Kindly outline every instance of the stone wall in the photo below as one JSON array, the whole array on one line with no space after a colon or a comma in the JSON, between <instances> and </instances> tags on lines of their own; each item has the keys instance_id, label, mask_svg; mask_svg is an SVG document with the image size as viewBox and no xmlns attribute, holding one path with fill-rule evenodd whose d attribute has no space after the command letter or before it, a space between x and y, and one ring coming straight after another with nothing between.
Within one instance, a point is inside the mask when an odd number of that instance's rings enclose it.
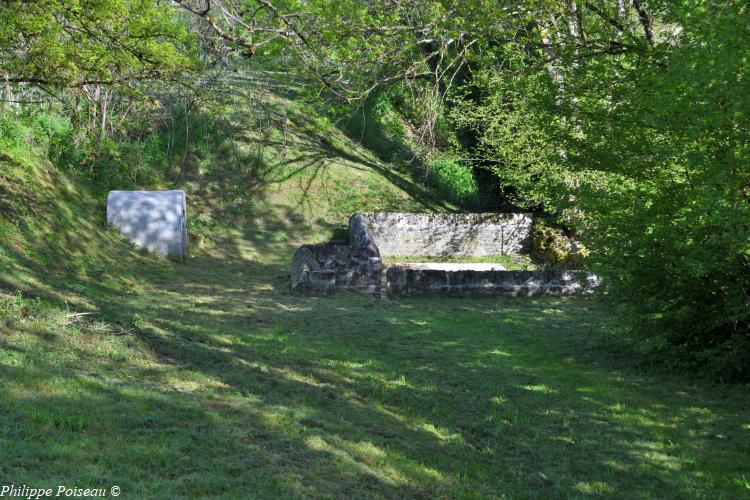
<instances>
[{"instance_id":1,"label":"stone wall","mask_svg":"<svg viewBox=\"0 0 750 500\"><path fill-rule=\"evenodd\" d=\"M335 293L335 289L346 289L364 291L378 297L381 295L382 269L378 249L370 235L367 226L359 215L355 214L349 221L350 235L350 244L327 243L314 245L304 245L295 252L292 259L291 286L293 290L308 294L317 294L326 295Z\"/></svg>"},{"instance_id":2,"label":"stone wall","mask_svg":"<svg viewBox=\"0 0 750 500\"><path fill-rule=\"evenodd\" d=\"M389 297L397 297L425 295L454 295L493 294L515 296L550 296L571 295L592 292L600 283L600 278L590 273L579 271L561 271L555 270L533 271L517 271L468 269L454 270L423 265L396 265L388 268L386 275L386 292Z\"/></svg>"},{"instance_id":3,"label":"stone wall","mask_svg":"<svg viewBox=\"0 0 750 500\"><path fill-rule=\"evenodd\" d=\"M349 222L349 241L352 248L364 255L381 257L381 252L373 237L371 225L368 223L367 214L357 213L350 217Z\"/></svg>"},{"instance_id":4,"label":"stone wall","mask_svg":"<svg viewBox=\"0 0 750 500\"><path fill-rule=\"evenodd\" d=\"M487 213L475 214L393 213L378 212L355 214L352 218L369 228L369 234L379 250L381 256L486 256L525 253L529 247L532 228L532 219L530 214L495 214Z\"/></svg>"}]
</instances>

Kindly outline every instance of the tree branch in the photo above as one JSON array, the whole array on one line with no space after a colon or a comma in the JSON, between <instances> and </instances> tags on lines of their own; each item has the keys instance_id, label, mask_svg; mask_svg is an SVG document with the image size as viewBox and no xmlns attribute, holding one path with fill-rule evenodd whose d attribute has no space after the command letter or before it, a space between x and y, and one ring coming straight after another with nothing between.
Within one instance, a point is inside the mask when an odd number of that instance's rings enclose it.
<instances>
[{"instance_id":1,"label":"tree branch","mask_svg":"<svg viewBox=\"0 0 750 500\"><path fill-rule=\"evenodd\" d=\"M650 18L647 12L643 7L640 0L633 0L633 5L636 9L638 13L640 22L643 27L645 37L649 45L653 45L654 41Z\"/></svg>"}]
</instances>

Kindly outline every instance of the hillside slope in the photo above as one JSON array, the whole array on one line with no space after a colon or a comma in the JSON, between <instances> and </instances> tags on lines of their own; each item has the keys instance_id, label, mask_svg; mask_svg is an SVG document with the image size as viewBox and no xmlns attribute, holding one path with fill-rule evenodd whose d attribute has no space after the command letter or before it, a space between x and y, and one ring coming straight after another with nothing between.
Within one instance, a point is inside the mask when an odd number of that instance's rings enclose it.
<instances>
[{"instance_id":1,"label":"hillside slope","mask_svg":"<svg viewBox=\"0 0 750 500\"><path fill-rule=\"evenodd\" d=\"M348 215L359 210L442 210L447 208L438 197L345 136L340 130L308 109L281 96L251 88L233 88L220 119L226 123L230 134L215 151L191 152L166 183L157 186L117 185L117 189L185 189L188 200L188 222L191 235L190 254L193 259L229 257L250 259L259 257L287 259L300 243L345 237ZM173 273L177 265L139 252L121 240L116 233L105 229L106 193L87 182L57 170L38 149L15 154L5 151L0 159L0 232L3 243L0 249L1 289L92 307L84 292L68 296L60 290L79 289L86 284L100 285L103 277L133 273L145 267L154 272Z\"/></svg>"},{"instance_id":2,"label":"hillside slope","mask_svg":"<svg viewBox=\"0 0 750 500\"><path fill-rule=\"evenodd\" d=\"M623 327L590 300L437 299L390 301L345 293L332 298L303 298L289 293L289 258L298 244L342 236L348 214L359 209L446 210L406 175L352 142L323 119L283 97L236 92L225 116L234 126L228 138L214 154L189 156L165 187L187 190L192 241L189 260L182 265L139 252L103 226L105 197L98 189L57 170L41 156L0 153L0 476L7 483L38 486L120 487L124 497L413 497L588 496L637 491L644 497L739 497L748 492L748 396L744 388L707 386L638 371L603 346Z\"/></svg>"}]
</instances>

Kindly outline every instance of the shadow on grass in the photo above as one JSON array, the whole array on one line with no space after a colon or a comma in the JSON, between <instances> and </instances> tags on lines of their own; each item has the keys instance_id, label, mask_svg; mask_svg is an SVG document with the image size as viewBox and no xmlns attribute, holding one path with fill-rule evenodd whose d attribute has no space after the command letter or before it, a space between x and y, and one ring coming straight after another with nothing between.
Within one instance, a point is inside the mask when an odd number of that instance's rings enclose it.
<instances>
[{"instance_id":1,"label":"shadow on grass","mask_svg":"<svg viewBox=\"0 0 750 500\"><path fill-rule=\"evenodd\" d=\"M177 495L226 494L239 490L281 495L406 497L523 494L560 496L633 492L649 496L740 493L749 441L745 418L732 397L744 398L737 389L694 386L683 381L612 369L603 350L601 365L579 360L580 337L612 327L589 300L549 300L447 299L382 302L347 294L332 298L302 298L286 293L286 262L204 257L174 268L171 277L138 275L144 282L138 296L124 296L101 289L95 301L104 318L119 318L135 330L122 338L85 333L78 349L65 344L65 331L54 332L55 340L38 336L35 350L14 342L24 327L4 340L3 346L25 359L24 367L2 364L5 437L22 456L51 456L52 461L11 461L2 466L3 476L15 479L63 477L84 481L102 473L144 495L156 487ZM113 342L119 355L101 357L95 346ZM62 350L62 359L51 360L46 353ZM32 435L50 447L28 444ZM43 392L27 392L27 387L44 387Z\"/></svg>"},{"instance_id":2,"label":"shadow on grass","mask_svg":"<svg viewBox=\"0 0 750 500\"><path fill-rule=\"evenodd\" d=\"M379 161L375 160L377 150L367 150L345 138L342 132L327 125L323 126L312 116L304 111L284 104L284 101L272 96L267 99L259 99L246 95L247 102L257 109L262 110L263 117L258 125L250 127L251 132L244 137L237 137L238 142L254 150L260 160L256 166L249 188L256 194L265 190L271 185L281 183L295 177L303 177L311 183L303 191L305 195L314 180L326 167L326 163L337 162L350 169L379 174L391 184L407 193L411 199L424 208L446 210L451 208L439 193L412 179L409 173L401 172L397 166L389 163L393 158L383 158ZM364 151L368 151L374 156L370 159ZM400 157L408 153L400 151Z\"/></svg>"}]
</instances>

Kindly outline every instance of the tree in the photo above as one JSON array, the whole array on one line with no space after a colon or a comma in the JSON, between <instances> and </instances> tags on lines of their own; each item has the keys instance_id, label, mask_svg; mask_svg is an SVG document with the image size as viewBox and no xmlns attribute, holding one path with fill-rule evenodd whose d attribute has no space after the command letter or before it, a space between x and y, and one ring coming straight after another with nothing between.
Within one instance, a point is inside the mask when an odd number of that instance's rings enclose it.
<instances>
[{"instance_id":1,"label":"tree","mask_svg":"<svg viewBox=\"0 0 750 500\"><path fill-rule=\"evenodd\" d=\"M54 87L80 87L84 85L101 84L113 85L130 82L170 78L191 66L192 62L185 50L189 37L187 30L176 19L171 9L156 0L40 0L32 2L20 0L10 0L2 3L0 11L0 74L7 83L20 83Z\"/></svg>"},{"instance_id":2,"label":"tree","mask_svg":"<svg viewBox=\"0 0 750 500\"><path fill-rule=\"evenodd\" d=\"M606 276L611 297L633 315L644 337L644 346L665 358L709 370L727 379L750 377L750 154L748 143L750 96L747 63L750 53L750 11L743 2L654 2L633 2L624 17L614 4L587 2L576 30L540 33L550 44L533 58L522 47L506 56L511 68L487 67L473 80L487 96L480 103L465 101L456 118L473 126L481 135L480 155L495 162L496 175L519 190L521 202L540 204L570 228L593 250L591 264ZM560 6L563 18L573 13Z\"/></svg>"}]
</instances>

